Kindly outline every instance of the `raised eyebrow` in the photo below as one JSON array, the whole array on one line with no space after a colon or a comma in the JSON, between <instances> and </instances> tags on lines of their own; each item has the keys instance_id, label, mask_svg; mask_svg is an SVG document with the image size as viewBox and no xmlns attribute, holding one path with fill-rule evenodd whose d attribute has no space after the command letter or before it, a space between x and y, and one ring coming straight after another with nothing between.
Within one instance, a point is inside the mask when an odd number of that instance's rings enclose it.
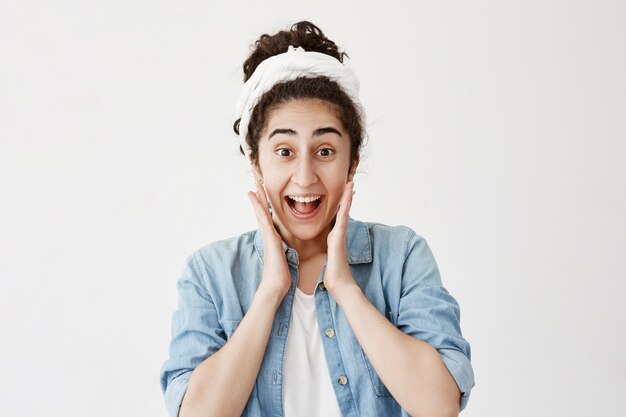
<instances>
[{"instance_id":1,"label":"raised eyebrow","mask_svg":"<svg viewBox=\"0 0 626 417\"><path fill-rule=\"evenodd\" d=\"M319 128L314 131L313 136L320 136L329 133L334 133L342 137L341 133L336 129L332 127L325 127L323 128ZM297 135L297 133L292 129L284 128L280 129L280 128L272 131L268 138L269 141L274 135L278 134Z\"/></svg>"},{"instance_id":2,"label":"raised eyebrow","mask_svg":"<svg viewBox=\"0 0 626 417\"><path fill-rule=\"evenodd\" d=\"M341 137L342 137L341 133L336 129L332 127L326 127L318 129L314 132L314 136L320 136L329 133L335 133Z\"/></svg>"},{"instance_id":3,"label":"raised eyebrow","mask_svg":"<svg viewBox=\"0 0 626 417\"><path fill-rule=\"evenodd\" d=\"M296 133L294 130L290 129L276 129L269 135L268 140L269 141L274 135L279 134L296 135Z\"/></svg>"}]
</instances>

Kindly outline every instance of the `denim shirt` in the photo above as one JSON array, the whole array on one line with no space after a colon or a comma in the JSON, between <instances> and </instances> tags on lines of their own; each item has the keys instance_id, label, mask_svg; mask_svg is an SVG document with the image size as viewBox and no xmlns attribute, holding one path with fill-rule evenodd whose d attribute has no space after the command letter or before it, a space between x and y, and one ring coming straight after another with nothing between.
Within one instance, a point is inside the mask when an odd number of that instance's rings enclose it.
<instances>
[{"instance_id":1,"label":"denim shirt","mask_svg":"<svg viewBox=\"0 0 626 417\"><path fill-rule=\"evenodd\" d=\"M399 330L428 343L436 349L462 392L460 410L466 407L474 382L469 343L463 338L460 327L460 309L457 302L442 285L437 265L426 240L407 227L357 221L349 217L346 237L348 260L353 277L369 301ZM188 258L184 271L177 284L179 295L178 309L172 314L172 338L169 348L169 357L162 366L160 382L169 416L176 417L193 370L204 360L225 345L250 307L263 274L263 236L259 229L232 238L212 243L198 250ZM314 292L316 311L326 362L340 410L344 417L408 416L382 382L357 340L342 309L325 289L322 281L326 264L324 264ZM254 387L242 415L248 417L283 417L283 360L298 275L298 253L282 242L293 284L276 312L267 346Z\"/></svg>"}]
</instances>

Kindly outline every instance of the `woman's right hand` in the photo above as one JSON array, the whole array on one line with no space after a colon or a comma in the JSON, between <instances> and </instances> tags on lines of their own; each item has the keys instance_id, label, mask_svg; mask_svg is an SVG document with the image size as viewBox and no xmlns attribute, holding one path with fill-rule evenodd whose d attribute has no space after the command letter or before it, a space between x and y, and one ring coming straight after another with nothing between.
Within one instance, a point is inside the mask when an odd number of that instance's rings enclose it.
<instances>
[{"instance_id":1,"label":"woman's right hand","mask_svg":"<svg viewBox=\"0 0 626 417\"><path fill-rule=\"evenodd\" d=\"M291 277L282 244L282 240L274 225L269 209L265 191L263 186L258 182L256 184L257 192L248 191L248 196L252 203L259 226L263 236L263 248L264 254L263 258L264 267L262 280L257 292L264 291L273 296L278 296L281 302L291 287Z\"/></svg>"}]
</instances>

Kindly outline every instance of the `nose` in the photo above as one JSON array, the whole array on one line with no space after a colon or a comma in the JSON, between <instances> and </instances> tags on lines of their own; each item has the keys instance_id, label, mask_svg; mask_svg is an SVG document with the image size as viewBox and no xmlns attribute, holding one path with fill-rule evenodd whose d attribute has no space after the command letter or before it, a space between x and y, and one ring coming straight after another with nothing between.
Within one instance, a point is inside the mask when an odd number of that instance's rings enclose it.
<instances>
[{"instance_id":1,"label":"nose","mask_svg":"<svg viewBox=\"0 0 626 417\"><path fill-rule=\"evenodd\" d=\"M292 181L296 184L303 189L305 189L312 185L316 183L318 179L315 173L315 167L313 163L310 158L300 158L296 163L295 170L292 176Z\"/></svg>"}]
</instances>

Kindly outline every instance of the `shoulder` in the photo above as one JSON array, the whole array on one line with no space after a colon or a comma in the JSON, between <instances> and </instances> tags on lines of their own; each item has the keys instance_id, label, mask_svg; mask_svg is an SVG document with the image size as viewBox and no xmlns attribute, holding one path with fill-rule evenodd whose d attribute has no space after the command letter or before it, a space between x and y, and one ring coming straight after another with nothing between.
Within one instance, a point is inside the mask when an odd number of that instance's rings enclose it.
<instances>
[{"instance_id":1,"label":"shoulder","mask_svg":"<svg viewBox=\"0 0 626 417\"><path fill-rule=\"evenodd\" d=\"M231 265L243 262L249 262L253 256L257 256L254 249L256 230L251 230L236 236L211 242L195 250L188 258L188 262L193 261L198 268L202 269L210 267L214 268L223 265Z\"/></svg>"},{"instance_id":2,"label":"shoulder","mask_svg":"<svg viewBox=\"0 0 626 417\"><path fill-rule=\"evenodd\" d=\"M355 229L359 227L367 228L373 250L383 247L389 250L397 251L405 255L416 245L426 245L426 241L424 237L418 234L410 227L403 225L390 225L377 222L351 220L355 223Z\"/></svg>"}]
</instances>

